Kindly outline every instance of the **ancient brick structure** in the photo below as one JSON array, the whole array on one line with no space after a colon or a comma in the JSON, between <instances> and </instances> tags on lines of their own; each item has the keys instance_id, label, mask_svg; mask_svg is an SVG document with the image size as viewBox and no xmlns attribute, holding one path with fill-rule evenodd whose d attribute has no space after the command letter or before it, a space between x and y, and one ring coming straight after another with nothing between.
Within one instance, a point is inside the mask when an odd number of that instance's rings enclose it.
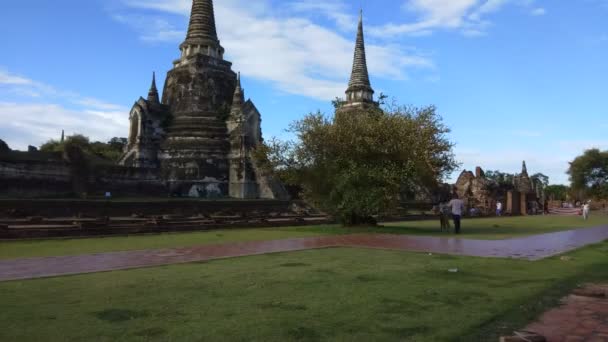
<instances>
[{"instance_id":1,"label":"ancient brick structure","mask_svg":"<svg viewBox=\"0 0 608 342\"><path fill-rule=\"evenodd\" d=\"M487 215L492 213L495 207L497 199L495 194L490 190L490 181L485 176L485 174L481 167L477 167L475 173L465 170L462 172L454 186L454 191L465 203L467 209L474 208L479 209L482 214Z\"/></svg>"},{"instance_id":2,"label":"ancient brick structure","mask_svg":"<svg viewBox=\"0 0 608 342\"><path fill-rule=\"evenodd\" d=\"M514 190L508 193L507 202L507 211L513 215L527 215L542 212L545 198L544 191L541 184L532 180L529 176L525 160L522 164L522 171L519 176L514 177L513 184Z\"/></svg>"},{"instance_id":3,"label":"ancient brick structure","mask_svg":"<svg viewBox=\"0 0 608 342\"><path fill-rule=\"evenodd\" d=\"M154 79L147 99L139 98L130 114L131 126L127 149L120 163L127 166L159 169L162 180L166 182L171 193L182 196L213 198L225 197L242 198L286 198L287 194L281 184L259 170L251 156L251 151L262 142L260 114L251 100L245 100L239 77L231 69L232 64L224 59L224 49L221 45L216 30L212 0L194 0L186 40L180 45L181 57L173 63L173 69L168 72L165 83L161 103Z\"/></svg>"}]
</instances>

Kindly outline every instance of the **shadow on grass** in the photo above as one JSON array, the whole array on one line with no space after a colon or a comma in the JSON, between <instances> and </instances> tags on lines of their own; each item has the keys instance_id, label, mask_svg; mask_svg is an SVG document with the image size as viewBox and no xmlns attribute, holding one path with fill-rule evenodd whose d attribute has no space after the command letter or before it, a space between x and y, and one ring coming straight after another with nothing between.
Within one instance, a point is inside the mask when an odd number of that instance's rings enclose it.
<instances>
[{"instance_id":1,"label":"shadow on grass","mask_svg":"<svg viewBox=\"0 0 608 342\"><path fill-rule=\"evenodd\" d=\"M293 340L314 342L315 341L321 341L321 335L315 330L309 327L300 326L296 328L292 328L288 330L288 334Z\"/></svg>"},{"instance_id":2,"label":"shadow on grass","mask_svg":"<svg viewBox=\"0 0 608 342\"><path fill-rule=\"evenodd\" d=\"M144 311L138 311L126 309L108 309L93 313L99 320L105 321L111 323L119 323L139 318L146 318L149 314Z\"/></svg>"}]
</instances>

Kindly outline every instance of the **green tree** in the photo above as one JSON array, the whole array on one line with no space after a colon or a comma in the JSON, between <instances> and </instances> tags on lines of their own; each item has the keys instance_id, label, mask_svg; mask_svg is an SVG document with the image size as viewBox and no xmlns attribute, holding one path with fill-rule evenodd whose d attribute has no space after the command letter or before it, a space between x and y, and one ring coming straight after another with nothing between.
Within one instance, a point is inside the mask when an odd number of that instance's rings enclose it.
<instances>
[{"instance_id":1,"label":"green tree","mask_svg":"<svg viewBox=\"0 0 608 342\"><path fill-rule=\"evenodd\" d=\"M0 139L0 153L10 152L11 150L7 143L4 141Z\"/></svg>"},{"instance_id":2,"label":"green tree","mask_svg":"<svg viewBox=\"0 0 608 342\"><path fill-rule=\"evenodd\" d=\"M57 140L50 140L40 146L40 151L47 152L64 152L68 145L77 147L87 154L92 155L106 159L110 161L117 161L120 157L127 142L127 138L112 138L108 143L98 142L91 142L89 138L81 134L77 134L66 137L65 141L61 142Z\"/></svg>"},{"instance_id":3,"label":"green tree","mask_svg":"<svg viewBox=\"0 0 608 342\"><path fill-rule=\"evenodd\" d=\"M581 192L589 196L602 199L608 199L608 151L601 151L598 149L591 149L584 152L584 154L578 157L571 162L568 172L570 178L572 190L576 192Z\"/></svg>"},{"instance_id":4,"label":"green tree","mask_svg":"<svg viewBox=\"0 0 608 342\"><path fill-rule=\"evenodd\" d=\"M329 117L319 112L311 114L292 124L290 131L297 136L297 140L289 150L289 157L279 160L288 160L303 190L304 197L322 209L334 215L345 225L367 224L375 222L372 217L397 207L400 193L421 187L434 187L457 167L452 150L453 144L445 137L450 131L442 122L434 107L421 108L400 107L387 112L376 109L352 111Z\"/></svg>"},{"instance_id":5,"label":"green tree","mask_svg":"<svg viewBox=\"0 0 608 342\"><path fill-rule=\"evenodd\" d=\"M545 189L545 193L547 198L552 200L561 201L567 201L570 190L569 186L563 185L548 185Z\"/></svg>"},{"instance_id":6,"label":"green tree","mask_svg":"<svg viewBox=\"0 0 608 342\"><path fill-rule=\"evenodd\" d=\"M536 173L530 177L536 185L536 183L538 183L542 184L544 189L545 188L549 185L549 177L541 173Z\"/></svg>"},{"instance_id":7,"label":"green tree","mask_svg":"<svg viewBox=\"0 0 608 342\"><path fill-rule=\"evenodd\" d=\"M513 189L513 183L515 175L507 173L502 172L497 170L491 171L492 170L484 172L487 179L492 181L496 184L494 187L498 190L508 191Z\"/></svg>"}]
</instances>

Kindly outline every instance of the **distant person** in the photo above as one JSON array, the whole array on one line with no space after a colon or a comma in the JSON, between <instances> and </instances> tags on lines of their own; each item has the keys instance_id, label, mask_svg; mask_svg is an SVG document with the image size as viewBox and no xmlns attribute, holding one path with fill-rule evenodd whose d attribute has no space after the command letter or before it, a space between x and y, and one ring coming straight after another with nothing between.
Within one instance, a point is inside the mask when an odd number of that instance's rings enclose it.
<instances>
[{"instance_id":1,"label":"distant person","mask_svg":"<svg viewBox=\"0 0 608 342\"><path fill-rule=\"evenodd\" d=\"M583 208L582 212L584 220L588 220L590 212L590 202L586 202L583 206Z\"/></svg>"},{"instance_id":2,"label":"distant person","mask_svg":"<svg viewBox=\"0 0 608 342\"><path fill-rule=\"evenodd\" d=\"M496 216L502 216L502 204L499 200L496 204Z\"/></svg>"},{"instance_id":3,"label":"distant person","mask_svg":"<svg viewBox=\"0 0 608 342\"><path fill-rule=\"evenodd\" d=\"M457 194L456 193L451 201L450 201L448 205L451 209L453 219L455 227L455 232L456 234L460 234L461 222L462 214L464 210L464 202L460 199L459 198Z\"/></svg>"},{"instance_id":4,"label":"distant person","mask_svg":"<svg viewBox=\"0 0 608 342\"><path fill-rule=\"evenodd\" d=\"M451 228L449 220L450 210L448 203L444 202L441 202L439 206L439 211L441 227L441 230L449 231Z\"/></svg>"}]
</instances>

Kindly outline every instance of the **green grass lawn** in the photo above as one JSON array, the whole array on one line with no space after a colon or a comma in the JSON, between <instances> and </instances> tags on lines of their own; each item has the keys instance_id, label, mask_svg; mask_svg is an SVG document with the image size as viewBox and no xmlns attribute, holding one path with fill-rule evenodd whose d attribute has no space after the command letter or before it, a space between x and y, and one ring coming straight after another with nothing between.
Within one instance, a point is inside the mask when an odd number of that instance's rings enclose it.
<instances>
[{"instance_id":1,"label":"green grass lawn","mask_svg":"<svg viewBox=\"0 0 608 342\"><path fill-rule=\"evenodd\" d=\"M190 233L176 233L141 235L107 237L103 238L61 239L13 241L0 241L0 260L18 258L86 254L119 251L181 247L241 241L255 241L272 240L301 237L319 236L323 233L318 232L325 227L330 231L331 227L319 226L316 230L309 231L286 227L285 228L216 230Z\"/></svg>"},{"instance_id":2,"label":"green grass lawn","mask_svg":"<svg viewBox=\"0 0 608 342\"><path fill-rule=\"evenodd\" d=\"M17 258L85 254L117 251L185 247L206 244L223 243L239 241L256 241L338 234L365 233L381 233L442 236L455 236L452 234L439 232L437 220L388 223L382 227L366 228L343 228L337 225L256 229L241 229L208 231L204 232L125 236L101 238L39 240L19 241L0 241L0 260ZM608 225L608 215L593 215L589 221L584 221L578 217L541 216L476 219L464 219L460 238L479 239L503 239L593 226Z\"/></svg>"},{"instance_id":3,"label":"green grass lawn","mask_svg":"<svg viewBox=\"0 0 608 342\"><path fill-rule=\"evenodd\" d=\"M556 257L536 262L449 256L362 249L338 248L237 258L201 263L35 280L0 283L0 341L357 341L496 341L498 333L522 327L577 284L589 281L608 281L608 242L571 253L572 261L563 261ZM446 271L455 267L459 269L458 274Z\"/></svg>"},{"instance_id":4,"label":"green grass lawn","mask_svg":"<svg viewBox=\"0 0 608 342\"><path fill-rule=\"evenodd\" d=\"M488 218L476 219L463 219L461 230L461 238L477 239L505 239L581 228L608 225L608 215L596 215L591 216L589 220L585 221L580 217L562 216L539 216L517 217ZM439 232L439 220L434 221L423 221L409 222L389 223L385 224L385 230L396 233L414 235L425 235L444 236L447 234Z\"/></svg>"}]
</instances>

